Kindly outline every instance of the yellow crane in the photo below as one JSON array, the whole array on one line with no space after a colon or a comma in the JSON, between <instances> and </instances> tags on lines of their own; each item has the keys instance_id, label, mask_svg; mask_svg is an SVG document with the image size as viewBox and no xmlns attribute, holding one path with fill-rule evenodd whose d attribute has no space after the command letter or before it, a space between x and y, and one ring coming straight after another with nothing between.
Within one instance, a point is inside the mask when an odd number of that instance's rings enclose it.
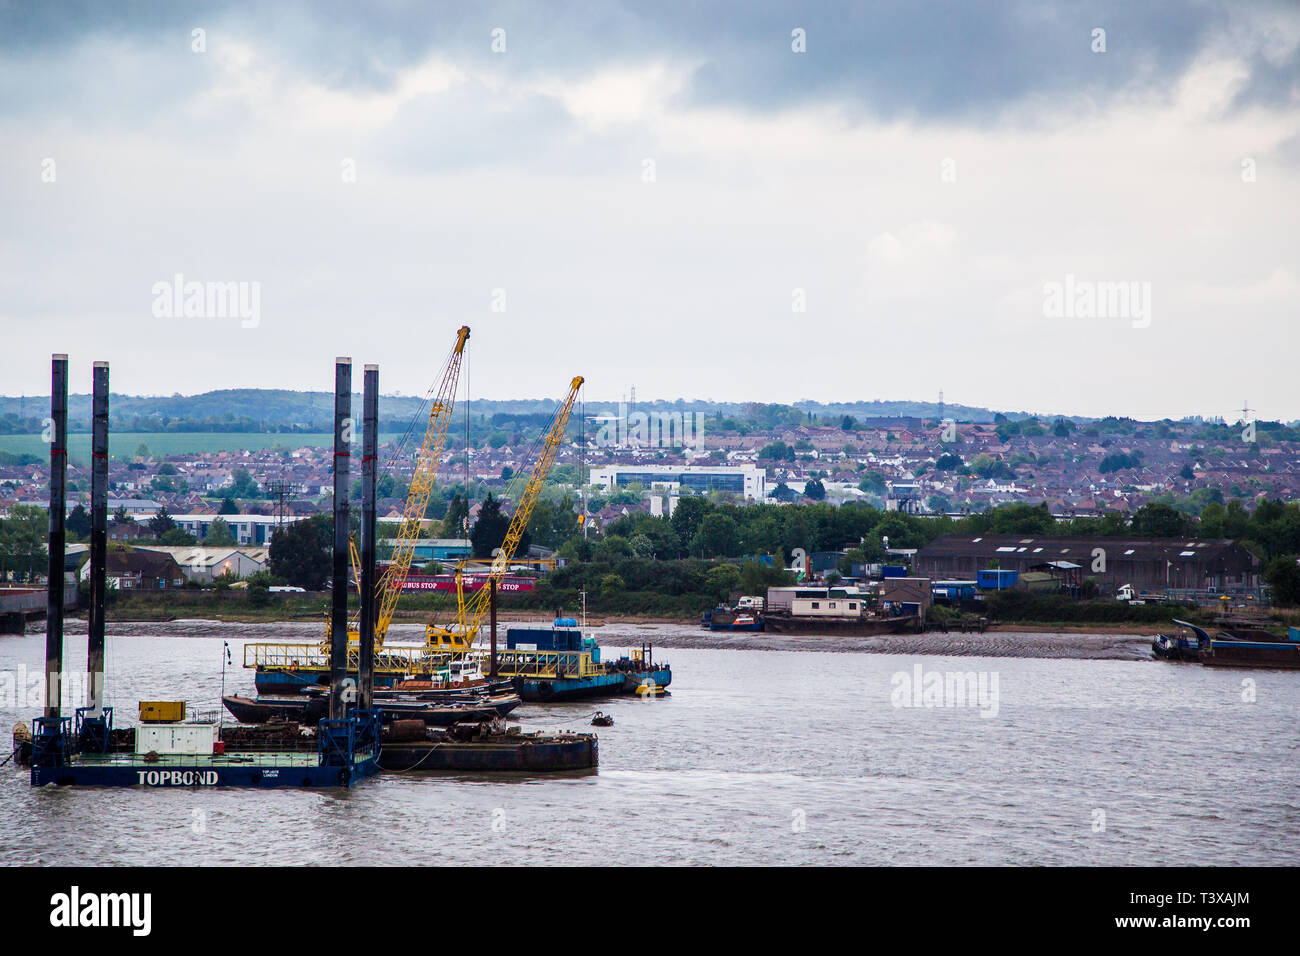
<instances>
[{"instance_id":1,"label":"yellow crane","mask_svg":"<svg viewBox=\"0 0 1300 956\"><path fill-rule=\"evenodd\" d=\"M488 574L488 578L467 602L463 590L464 561L456 569L457 597L457 613L454 623L444 626L433 623L426 626L427 645L432 651L454 655L466 654L471 651L483 618L488 609L493 585L503 577L527 528L537 500L558 453L579 391L585 379L579 375L572 380L567 395L560 404L544 437L540 451L517 503L501 547L495 551Z\"/></svg>"},{"instance_id":2,"label":"yellow crane","mask_svg":"<svg viewBox=\"0 0 1300 956\"><path fill-rule=\"evenodd\" d=\"M381 649L414 557L416 541L419 537L443 452L452 415L464 349L470 334L469 326L463 326L457 331L455 343L447 360L430 409L422 443L417 453L415 467L390 562L378 583L375 647ZM349 625L349 642L359 643L359 628ZM360 565L354 553L354 567Z\"/></svg>"}]
</instances>

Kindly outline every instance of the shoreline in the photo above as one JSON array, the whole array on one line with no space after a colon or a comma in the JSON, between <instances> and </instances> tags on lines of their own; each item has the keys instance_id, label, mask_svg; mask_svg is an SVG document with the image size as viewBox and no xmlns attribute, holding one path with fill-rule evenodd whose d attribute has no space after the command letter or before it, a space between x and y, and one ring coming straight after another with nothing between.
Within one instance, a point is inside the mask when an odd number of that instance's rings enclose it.
<instances>
[{"instance_id":1,"label":"shoreline","mask_svg":"<svg viewBox=\"0 0 1300 956\"><path fill-rule=\"evenodd\" d=\"M868 636L824 635L782 635L766 632L715 632L674 621L624 619L612 624L587 621L602 645L615 650L647 642L657 649L749 650L836 653L864 653L964 657L996 657L1095 660L1152 660L1150 644L1153 629L1132 624L1102 629L1083 626L1052 628L1025 624L1011 625L982 633L938 632ZM288 621L244 623L195 618L165 622L108 621L109 636L122 637L180 636L224 638L251 641L319 642L323 622ZM423 640L423 624L395 623L389 631L394 644L413 643ZM68 635L86 634L85 621L69 620ZM527 620L521 616L509 615L502 626Z\"/></svg>"}]
</instances>

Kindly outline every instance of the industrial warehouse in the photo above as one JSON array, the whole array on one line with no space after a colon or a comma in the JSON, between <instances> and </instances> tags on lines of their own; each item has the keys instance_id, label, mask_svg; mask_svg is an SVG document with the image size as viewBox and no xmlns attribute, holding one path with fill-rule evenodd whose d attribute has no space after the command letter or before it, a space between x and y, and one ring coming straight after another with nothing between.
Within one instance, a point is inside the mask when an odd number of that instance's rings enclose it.
<instances>
[{"instance_id":1,"label":"industrial warehouse","mask_svg":"<svg viewBox=\"0 0 1300 956\"><path fill-rule=\"evenodd\" d=\"M935 579L975 579L979 571L994 568L1019 572L1048 572L1073 585L1092 577L1103 593L1129 585L1136 591L1163 592L1173 590L1235 592L1260 588L1261 560L1235 540L1134 539L1067 536L1028 537L1013 535L944 535L918 550L913 559L913 573Z\"/></svg>"}]
</instances>

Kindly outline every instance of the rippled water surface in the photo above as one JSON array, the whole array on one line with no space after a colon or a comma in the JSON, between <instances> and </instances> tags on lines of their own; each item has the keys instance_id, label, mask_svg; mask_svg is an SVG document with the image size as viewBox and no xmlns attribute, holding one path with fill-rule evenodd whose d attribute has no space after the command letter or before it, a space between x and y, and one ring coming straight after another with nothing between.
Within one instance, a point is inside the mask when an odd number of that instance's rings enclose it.
<instances>
[{"instance_id":1,"label":"rippled water surface","mask_svg":"<svg viewBox=\"0 0 1300 956\"><path fill-rule=\"evenodd\" d=\"M916 657L886 654L676 649L656 653L673 665L672 697L652 702L626 699L519 708L512 717L526 730L583 729L597 706L615 715L615 727L600 729L600 770L581 776L383 774L346 792L33 789L12 762L0 774L0 864L512 863L1293 864L1300 845L1300 673L1220 670L1147 661ZM140 697L215 702L220 694L221 637L109 636L110 701L131 717ZM895 676L929 671L972 671L997 680L997 714L983 718L980 707L896 707ZM0 674L36 673L42 666L44 635L0 638ZM14 722L40 712L13 699L0 702L0 724L7 743ZM230 640L237 668L227 673L228 690L251 690L251 675L239 668L242 640ZM68 638L68 661L85 661L85 637Z\"/></svg>"}]
</instances>

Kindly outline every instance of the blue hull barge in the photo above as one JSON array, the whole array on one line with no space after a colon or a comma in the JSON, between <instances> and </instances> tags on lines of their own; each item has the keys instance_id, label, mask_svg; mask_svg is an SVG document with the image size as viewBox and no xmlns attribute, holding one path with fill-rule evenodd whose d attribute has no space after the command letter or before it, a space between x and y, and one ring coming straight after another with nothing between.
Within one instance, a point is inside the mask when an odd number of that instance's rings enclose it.
<instances>
[{"instance_id":1,"label":"blue hull barge","mask_svg":"<svg viewBox=\"0 0 1300 956\"><path fill-rule=\"evenodd\" d=\"M71 734L71 718L38 718L32 743L30 781L33 786L48 785L94 787L201 788L211 787L298 788L344 787L378 772L380 723L378 713L355 713L342 720L320 720L315 751L258 751L226 753L215 738L213 725L182 724L168 725L168 737L177 741L176 749L191 749L191 742L208 738L208 753L139 751L141 746L155 746L153 736L148 743L137 743L136 752L115 752L108 748L112 735L112 708L103 708L103 716L88 715L89 707L77 711L77 733Z\"/></svg>"},{"instance_id":2,"label":"blue hull barge","mask_svg":"<svg viewBox=\"0 0 1300 956\"><path fill-rule=\"evenodd\" d=\"M652 645L644 645L615 660L602 660L600 647L594 638L584 637L573 618L557 618L551 628L515 626L506 629L506 649L498 654L495 663L498 676L512 678L517 694L526 702L549 702L623 695L662 695L672 679L671 667L666 663L653 661Z\"/></svg>"}]
</instances>

